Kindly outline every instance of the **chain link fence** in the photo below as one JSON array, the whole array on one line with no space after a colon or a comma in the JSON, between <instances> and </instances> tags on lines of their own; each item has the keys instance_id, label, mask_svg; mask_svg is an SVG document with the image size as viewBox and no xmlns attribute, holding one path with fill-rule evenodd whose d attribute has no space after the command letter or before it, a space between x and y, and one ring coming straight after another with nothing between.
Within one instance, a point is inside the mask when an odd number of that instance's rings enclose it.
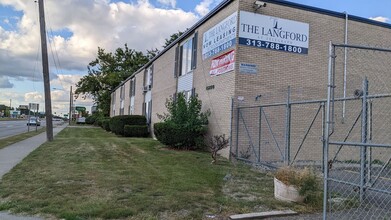
<instances>
[{"instance_id":1,"label":"chain link fence","mask_svg":"<svg viewBox=\"0 0 391 220\"><path fill-rule=\"evenodd\" d=\"M236 154L239 159L252 163L262 165L273 169L283 166L310 166L322 171L323 161L323 142L322 140L325 105L326 100L296 101L292 101L288 98L285 103L278 103L248 107L240 107L237 109L236 122L236 141L235 146ZM290 98L290 87L286 96Z\"/></svg>"},{"instance_id":2,"label":"chain link fence","mask_svg":"<svg viewBox=\"0 0 391 220\"><path fill-rule=\"evenodd\" d=\"M324 185L324 219L391 219L391 89L391 50L386 49L346 45L330 45L328 101L326 107L326 127L324 137L326 145L324 158L326 170L324 176L325 180Z\"/></svg>"},{"instance_id":3,"label":"chain link fence","mask_svg":"<svg viewBox=\"0 0 391 220\"><path fill-rule=\"evenodd\" d=\"M345 45L330 45L330 52L328 86L327 98L316 100L291 100L291 88L287 88L286 92L285 101L254 106L240 106L234 109L232 117L234 121L233 146L232 150L237 159L265 167L274 169L283 166L307 167L311 166L324 176L324 202L323 219L391 219L391 50L387 49Z\"/></svg>"}]
</instances>

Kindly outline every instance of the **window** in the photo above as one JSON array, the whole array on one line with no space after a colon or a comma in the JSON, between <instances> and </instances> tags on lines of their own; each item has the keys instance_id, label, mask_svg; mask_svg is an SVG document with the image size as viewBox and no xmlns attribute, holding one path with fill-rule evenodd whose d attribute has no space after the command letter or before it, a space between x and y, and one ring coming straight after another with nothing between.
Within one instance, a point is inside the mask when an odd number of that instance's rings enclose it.
<instances>
[{"instance_id":1,"label":"window","mask_svg":"<svg viewBox=\"0 0 391 220\"><path fill-rule=\"evenodd\" d=\"M181 46L181 68L180 75L184 75L190 72L192 69L191 63L192 59L192 48L193 40L194 39L190 38Z\"/></svg>"},{"instance_id":2,"label":"window","mask_svg":"<svg viewBox=\"0 0 391 220\"><path fill-rule=\"evenodd\" d=\"M147 86L148 86L152 87L153 81L153 65L148 68L146 70L145 75L146 73L145 77L145 81L144 85Z\"/></svg>"},{"instance_id":3,"label":"window","mask_svg":"<svg viewBox=\"0 0 391 220\"><path fill-rule=\"evenodd\" d=\"M122 101L124 99L125 95L125 86L124 85L120 87L120 100Z\"/></svg>"},{"instance_id":4,"label":"window","mask_svg":"<svg viewBox=\"0 0 391 220\"><path fill-rule=\"evenodd\" d=\"M136 78L132 78L134 79L131 79L130 83L129 96L130 97L131 97L135 96L136 86Z\"/></svg>"},{"instance_id":5,"label":"window","mask_svg":"<svg viewBox=\"0 0 391 220\"><path fill-rule=\"evenodd\" d=\"M124 85L120 87L120 110L119 114L122 115L124 115L124 106L125 90L125 85Z\"/></svg>"},{"instance_id":6,"label":"window","mask_svg":"<svg viewBox=\"0 0 391 220\"><path fill-rule=\"evenodd\" d=\"M197 42L198 34L197 32L192 36L183 41L177 49L176 52L175 59L175 64L176 64L174 73L175 77L185 75L189 73L196 68L197 46Z\"/></svg>"}]
</instances>

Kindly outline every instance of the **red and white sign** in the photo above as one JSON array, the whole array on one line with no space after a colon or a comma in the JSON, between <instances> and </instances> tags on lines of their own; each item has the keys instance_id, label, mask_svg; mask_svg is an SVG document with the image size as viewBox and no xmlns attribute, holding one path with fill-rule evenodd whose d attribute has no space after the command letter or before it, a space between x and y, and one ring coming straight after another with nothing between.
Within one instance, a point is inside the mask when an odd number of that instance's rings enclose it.
<instances>
[{"instance_id":1,"label":"red and white sign","mask_svg":"<svg viewBox=\"0 0 391 220\"><path fill-rule=\"evenodd\" d=\"M235 64L235 51L233 50L231 51L226 53L220 56L213 59L211 63L210 75L213 76L215 76L226 73L230 71L234 70Z\"/></svg>"}]
</instances>

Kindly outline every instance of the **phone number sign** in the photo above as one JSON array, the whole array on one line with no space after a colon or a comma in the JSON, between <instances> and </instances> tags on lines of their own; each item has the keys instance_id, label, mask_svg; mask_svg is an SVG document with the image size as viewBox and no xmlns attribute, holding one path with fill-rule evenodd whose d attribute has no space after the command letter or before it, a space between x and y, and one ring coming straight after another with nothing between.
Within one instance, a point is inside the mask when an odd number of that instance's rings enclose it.
<instances>
[{"instance_id":1,"label":"phone number sign","mask_svg":"<svg viewBox=\"0 0 391 220\"><path fill-rule=\"evenodd\" d=\"M240 11L239 36L239 44L254 47L274 50L300 54L308 54L309 40L309 24L295 21L289 20L268 16L242 11Z\"/></svg>"}]
</instances>

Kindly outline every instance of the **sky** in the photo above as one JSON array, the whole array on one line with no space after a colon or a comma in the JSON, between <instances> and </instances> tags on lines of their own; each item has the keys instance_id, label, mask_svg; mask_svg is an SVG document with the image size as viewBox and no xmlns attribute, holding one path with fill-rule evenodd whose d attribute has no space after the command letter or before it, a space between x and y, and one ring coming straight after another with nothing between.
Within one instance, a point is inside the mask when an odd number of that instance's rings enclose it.
<instances>
[{"instance_id":1,"label":"sky","mask_svg":"<svg viewBox=\"0 0 391 220\"><path fill-rule=\"evenodd\" d=\"M69 97L71 85L75 90L75 85L83 75L87 75L87 65L96 58L98 47L104 48L108 53L128 43L129 48L144 52L153 48L161 49L166 39L172 34L190 27L223 0L81 0L45 0L45 9L51 84L52 112L61 116L69 111ZM44 96L41 57L38 12L38 4L33 0L0 0L0 104L16 107L30 103L40 103L40 111L44 111ZM360 0L290 0L293 2L339 12L344 12L361 17L391 23L391 0L366 1ZM85 106L89 112L93 102L90 98L78 98L75 102L76 106Z\"/></svg>"}]
</instances>

